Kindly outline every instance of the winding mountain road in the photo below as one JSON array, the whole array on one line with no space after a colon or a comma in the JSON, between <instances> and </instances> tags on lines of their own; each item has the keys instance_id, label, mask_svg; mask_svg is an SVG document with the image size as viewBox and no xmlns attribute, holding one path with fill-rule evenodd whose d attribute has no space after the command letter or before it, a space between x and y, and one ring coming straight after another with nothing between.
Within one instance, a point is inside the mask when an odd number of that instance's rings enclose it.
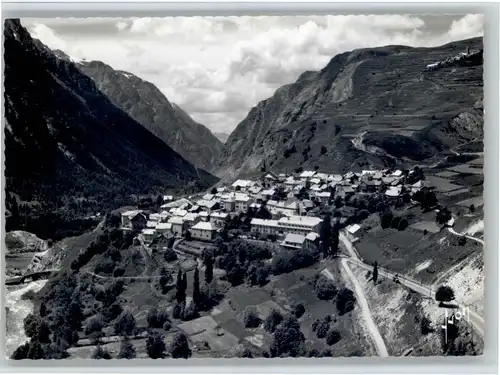
<instances>
[{"instance_id":1,"label":"winding mountain road","mask_svg":"<svg viewBox=\"0 0 500 375\"><path fill-rule=\"evenodd\" d=\"M414 279L405 275L401 275L390 271L379 266L379 275L389 278L393 278L397 275L400 284L428 298L434 298L436 290L433 286L425 285ZM349 262L367 270L373 270L373 266L367 264L362 261L355 248L344 233L340 232L339 237L341 242L347 250L350 255L350 258L343 258L341 262ZM480 336L484 339L484 318L464 305L457 302L458 308L463 311L468 311L469 321ZM463 236L480 243L484 246L484 241L480 239L464 234L461 234L453 230L452 228L448 228L449 232L458 236Z\"/></svg>"}]
</instances>

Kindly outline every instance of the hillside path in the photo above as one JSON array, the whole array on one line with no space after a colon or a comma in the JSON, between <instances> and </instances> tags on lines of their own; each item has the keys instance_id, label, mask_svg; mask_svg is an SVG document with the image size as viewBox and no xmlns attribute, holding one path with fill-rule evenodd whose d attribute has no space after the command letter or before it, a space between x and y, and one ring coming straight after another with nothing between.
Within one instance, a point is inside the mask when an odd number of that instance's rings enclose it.
<instances>
[{"instance_id":1,"label":"hillside path","mask_svg":"<svg viewBox=\"0 0 500 375\"><path fill-rule=\"evenodd\" d=\"M367 328L374 341L377 351L378 355L382 357L388 357L388 352L385 343L379 331L377 326L373 320L371 312L366 298L363 290L358 281L352 272L347 263L347 259L343 258L341 261L341 263L354 286L358 301L362 309L362 314L367 326ZM334 278L332 274L328 269L324 269L322 273L334 282Z\"/></svg>"},{"instance_id":2,"label":"hillside path","mask_svg":"<svg viewBox=\"0 0 500 375\"><path fill-rule=\"evenodd\" d=\"M479 243L484 246L485 244L484 240L480 239L481 238L474 237L464 233L460 233L456 232L453 228L449 227L448 230L451 233L455 235L460 237L464 237L471 240Z\"/></svg>"}]
</instances>

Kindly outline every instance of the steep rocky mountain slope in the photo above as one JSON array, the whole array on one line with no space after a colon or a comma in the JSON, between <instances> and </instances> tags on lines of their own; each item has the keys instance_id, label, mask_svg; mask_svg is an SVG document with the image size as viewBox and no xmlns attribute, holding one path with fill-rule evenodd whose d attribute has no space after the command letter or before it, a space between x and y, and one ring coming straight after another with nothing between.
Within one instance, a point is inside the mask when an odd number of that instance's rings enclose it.
<instances>
[{"instance_id":1,"label":"steep rocky mountain slope","mask_svg":"<svg viewBox=\"0 0 500 375\"><path fill-rule=\"evenodd\" d=\"M102 91L113 103L171 147L188 161L200 168L210 171L213 167L221 152L223 145L206 127L196 122L178 106L170 102L155 85L130 73L113 69L111 66L99 61L89 61L81 60L75 64L80 70L93 79L98 89ZM71 58L58 50L57 55L69 61Z\"/></svg>"},{"instance_id":2,"label":"steep rocky mountain slope","mask_svg":"<svg viewBox=\"0 0 500 375\"><path fill-rule=\"evenodd\" d=\"M431 48L414 48L403 46L390 46L352 51L337 55L320 71L303 73L296 82L279 88L272 97L259 103L237 127L226 142L217 170L219 177L230 178L266 169L276 171L292 171L299 167L306 169L317 167L333 172L377 166L405 165L432 159L444 151L475 139L483 140L483 91L482 38L474 38ZM465 52L467 48L478 53L465 61L447 64L436 70L427 69L427 65Z\"/></svg>"},{"instance_id":3,"label":"steep rocky mountain slope","mask_svg":"<svg viewBox=\"0 0 500 375\"><path fill-rule=\"evenodd\" d=\"M158 138L116 106L99 90L93 80L81 72L73 63L57 57L39 41L33 39L18 20L6 20L4 25L5 97L5 158L7 230L22 229L36 234L42 238L59 238L80 233L89 222L88 215L128 203L132 194L161 193L165 191L195 191L207 188L218 180L214 176L193 166Z\"/></svg>"}]
</instances>

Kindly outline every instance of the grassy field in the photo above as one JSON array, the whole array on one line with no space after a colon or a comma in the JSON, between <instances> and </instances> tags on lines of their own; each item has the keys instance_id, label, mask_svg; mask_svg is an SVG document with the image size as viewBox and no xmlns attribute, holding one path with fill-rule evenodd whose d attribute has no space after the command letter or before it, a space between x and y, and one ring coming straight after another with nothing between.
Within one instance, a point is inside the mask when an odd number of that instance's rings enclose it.
<instances>
[{"instance_id":1,"label":"grassy field","mask_svg":"<svg viewBox=\"0 0 500 375\"><path fill-rule=\"evenodd\" d=\"M356 235L360 238L354 245L367 264L377 261L380 265L396 272L409 274L413 273L415 278L425 282L431 282L437 278L440 273L472 254L483 249L475 242L469 241L463 246L458 245L458 238L447 231L425 234L421 231L409 227L404 231L398 231L392 228L384 229L378 227L366 232L362 232ZM431 261L429 267L415 274L417 265Z\"/></svg>"},{"instance_id":2,"label":"grassy field","mask_svg":"<svg viewBox=\"0 0 500 375\"><path fill-rule=\"evenodd\" d=\"M177 326L188 335L191 342L195 347L201 347L203 342L207 342L212 349L198 352L196 356L224 357L237 355L240 351L246 348L253 352L255 356L261 356L263 350L268 350L272 342L272 335L265 331L262 325L257 328L246 328L244 324L245 310L251 306L255 307L261 319L265 319L272 309L277 309L284 315L291 312L291 306L297 302L303 302L306 308L306 312L299 320L301 330L306 338L306 350L316 349L320 352L328 348L332 350L334 357L364 355L372 353L370 345L357 325L358 313L356 309L350 313L343 316L337 316L335 305L330 301L319 300L314 293L314 281L319 272L323 269L324 265L318 265L273 278L269 284L262 288L243 285L233 288L228 291L224 300L209 315ZM339 331L343 338L332 347L328 346L324 339L318 339L312 329L312 325L315 320L324 318L327 314L333 317L331 328ZM334 262L329 267L339 276L337 288L344 286Z\"/></svg>"},{"instance_id":3,"label":"grassy field","mask_svg":"<svg viewBox=\"0 0 500 375\"><path fill-rule=\"evenodd\" d=\"M483 167L481 166L479 167L473 166L469 164L463 164L449 168L450 171L456 172L462 174L475 174L482 175L483 173Z\"/></svg>"},{"instance_id":4,"label":"grassy field","mask_svg":"<svg viewBox=\"0 0 500 375\"><path fill-rule=\"evenodd\" d=\"M450 191L456 190L462 187L461 185L453 184L449 179L435 176L427 176L425 180L429 183L430 187L433 187L435 191L443 193L448 192L452 192Z\"/></svg>"}]
</instances>

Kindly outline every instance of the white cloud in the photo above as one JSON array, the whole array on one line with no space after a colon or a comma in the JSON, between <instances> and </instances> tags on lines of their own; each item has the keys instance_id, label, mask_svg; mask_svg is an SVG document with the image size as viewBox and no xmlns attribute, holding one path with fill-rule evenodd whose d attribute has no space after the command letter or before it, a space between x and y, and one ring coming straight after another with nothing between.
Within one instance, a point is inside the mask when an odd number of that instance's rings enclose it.
<instances>
[{"instance_id":1,"label":"white cloud","mask_svg":"<svg viewBox=\"0 0 500 375\"><path fill-rule=\"evenodd\" d=\"M117 69L129 71L156 84L172 102L177 103L198 121L217 131L230 131L244 118L252 106L271 95L281 85L293 82L303 71L322 69L335 54L359 48L396 44L419 46L440 45L451 41L482 35L483 19L482 15L468 15L441 26L440 30L431 32L427 28L426 17L399 15L347 15L343 16L225 17L195 17L96 19L43 19L22 21L33 35L52 48L58 48L74 56L103 61ZM434 23L439 23L439 16L435 16Z\"/></svg>"},{"instance_id":2,"label":"white cloud","mask_svg":"<svg viewBox=\"0 0 500 375\"><path fill-rule=\"evenodd\" d=\"M449 31L448 32L449 37L453 40L465 39L468 38L483 35L483 26L484 22L483 15L479 14L469 14L457 21L453 21Z\"/></svg>"},{"instance_id":3,"label":"white cloud","mask_svg":"<svg viewBox=\"0 0 500 375\"><path fill-rule=\"evenodd\" d=\"M64 42L61 38L56 35L52 29L43 24L37 24L30 30L32 35L36 38L41 40L45 44L49 46L50 48L55 49L67 50L69 48L66 42Z\"/></svg>"}]
</instances>

